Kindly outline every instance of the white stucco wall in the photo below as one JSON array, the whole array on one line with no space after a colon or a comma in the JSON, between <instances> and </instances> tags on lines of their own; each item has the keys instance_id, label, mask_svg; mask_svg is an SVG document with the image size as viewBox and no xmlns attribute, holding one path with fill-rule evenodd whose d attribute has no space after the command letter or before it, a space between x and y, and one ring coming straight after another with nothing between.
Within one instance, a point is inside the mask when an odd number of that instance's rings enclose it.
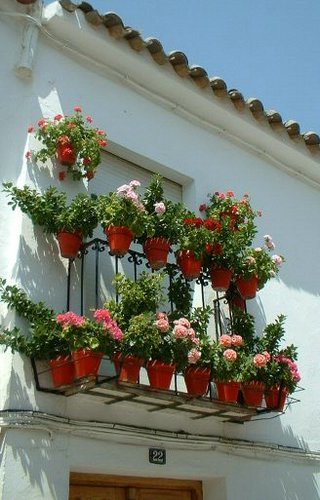
<instances>
[{"instance_id":1,"label":"white stucco wall","mask_svg":"<svg viewBox=\"0 0 320 500\"><path fill-rule=\"evenodd\" d=\"M56 185L74 195L77 190L87 190L87 183L58 182L56 173L50 164L40 169L27 164L24 154L28 147L27 126L42 116L64 111L67 115L79 103L109 135L110 150L145 167L159 172L183 185L184 201L193 209L206 200L208 191L233 190L238 197L249 191L254 207L263 209L263 217L258 221L260 239L266 233L272 234L278 250L287 257L279 278L268 284L248 306L261 327L281 313L286 314L286 342L298 345L303 391L296 394L300 401L277 418L249 422L242 425L220 422L212 418L197 421L177 414L153 413L125 404L106 407L103 403L83 394L67 398L36 391L29 361L19 355L1 354L0 373L0 400L2 410L38 412L38 425L33 412L29 414L27 426L14 413L2 415L4 430L2 434L3 464L1 486L4 500L9 500L12 483L18 489L15 498L67 499L68 470L117 474L203 479L205 500L319 499L319 466L320 440L317 424L320 407L314 375L318 364L316 345L319 334L318 324L320 268L316 264L316 250L320 245L320 233L316 231L320 200L316 161L299 146L230 108L225 108L209 94L197 90L191 82L179 80L171 67L157 67L146 53L134 53L125 42L111 39L106 32L90 27L81 14L68 14L55 3L47 9L48 22L45 27L52 35L51 39L40 32L33 63L33 73L31 79L20 79L13 70L18 60L24 19L4 15L4 11L17 13L26 11L6 0L0 8L0 46L9 48L2 51L0 88L2 118L1 149L4 153L1 168L1 179L22 185L26 183L39 188ZM65 307L66 263L59 258L54 237L47 237L17 210L12 212L2 193L0 199L0 276L20 285L36 300L45 300L58 311ZM170 456L167 467L159 468L147 462L147 448L154 445L154 439L105 429L103 425L113 423L201 436L201 444L186 445L181 437L173 440L171 435L161 441ZM14 315L1 306L3 324L14 322ZM89 433L90 421L99 422L102 426L95 435ZM61 425L46 420L43 415L61 416ZM67 44L72 50L62 48L59 40L68 40ZM224 446L217 444L217 438L230 443ZM254 483L246 484L245 478L254 478ZM296 171L300 161L301 176Z\"/></svg>"}]
</instances>

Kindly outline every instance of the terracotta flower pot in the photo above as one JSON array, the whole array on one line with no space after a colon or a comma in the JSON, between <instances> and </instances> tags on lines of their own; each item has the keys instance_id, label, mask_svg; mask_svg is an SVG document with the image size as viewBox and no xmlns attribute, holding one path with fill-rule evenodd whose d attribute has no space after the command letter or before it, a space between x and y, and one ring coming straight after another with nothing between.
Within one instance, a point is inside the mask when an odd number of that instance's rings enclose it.
<instances>
[{"instance_id":1,"label":"terracotta flower pot","mask_svg":"<svg viewBox=\"0 0 320 500\"><path fill-rule=\"evenodd\" d=\"M176 366L175 364L170 364L157 360L150 360L146 365L150 386L154 388L168 390L170 387L172 379Z\"/></svg>"},{"instance_id":2,"label":"terracotta flower pot","mask_svg":"<svg viewBox=\"0 0 320 500\"><path fill-rule=\"evenodd\" d=\"M72 352L72 358L74 362L75 374L75 378L81 378L91 376L97 376L103 354L103 353L90 350L91 349L78 349Z\"/></svg>"},{"instance_id":3,"label":"terracotta flower pot","mask_svg":"<svg viewBox=\"0 0 320 500\"><path fill-rule=\"evenodd\" d=\"M60 252L61 256L65 258L74 259L77 255L81 247L83 239L80 231L70 232L62 230L57 234L57 239L59 244Z\"/></svg>"},{"instance_id":4,"label":"terracotta flower pot","mask_svg":"<svg viewBox=\"0 0 320 500\"><path fill-rule=\"evenodd\" d=\"M74 365L71 355L60 355L53 359L49 360L49 364L51 369L52 382L55 387L58 387L72 384L74 379L75 374Z\"/></svg>"},{"instance_id":5,"label":"terracotta flower pot","mask_svg":"<svg viewBox=\"0 0 320 500\"><path fill-rule=\"evenodd\" d=\"M129 355L118 355L114 361L117 373L118 373L118 381L123 382L137 383L139 379L140 368L144 363L144 359L139 357L127 354Z\"/></svg>"},{"instance_id":6,"label":"terracotta flower pot","mask_svg":"<svg viewBox=\"0 0 320 500\"><path fill-rule=\"evenodd\" d=\"M183 275L186 279L195 279L199 277L201 270L202 264L202 260L197 258L192 250L180 250L177 254L177 262L180 268Z\"/></svg>"},{"instance_id":7,"label":"terracotta flower pot","mask_svg":"<svg viewBox=\"0 0 320 500\"><path fill-rule=\"evenodd\" d=\"M76 160L76 155L73 147L71 143L70 144L70 139L66 136L61 136L58 140L56 154L57 152L57 158L59 162L63 165L68 166L72 166L75 164Z\"/></svg>"},{"instance_id":8,"label":"terracotta flower pot","mask_svg":"<svg viewBox=\"0 0 320 500\"><path fill-rule=\"evenodd\" d=\"M143 245L144 252L152 269L157 270L167 265L167 259L170 247L170 242L166 238L160 237L154 237L152 238L147 238Z\"/></svg>"},{"instance_id":9,"label":"terracotta flower pot","mask_svg":"<svg viewBox=\"0 0 320 500\"><path fill-rule=\"evenodd\" d=\"M241 296L244 300L253 299L256 295L256 294L258 287L258 279L255 275L250 278L246 279L241 277L237 277L236 280L236 285Z\"/></svg>"},{"instance_id":10,"label":"terracotta flower pot","mask_svg":"<svg viewBox=\"0 0 320 500\"><path fill-rule=\"evenodd\" d=\"M284 387L277 386L273 386L265 390L265 398L266 406L267 408L279 411L283 411L288 393L288 390Z\"/></svg>"},{"instance_id":11,"label":"terracotta flower pot","mask_svg":"<svg viewBox=\"0 0 320 500\"><path fill-rule=\"evenodd\" d=\"M105 230L105 234L107 235L110 252L113 256L114 255L121 257L125 255L128 251L131 243L133 239L134 235L130 228L123 226L119 226L109 225Z\"/></svg>"},{"instance_id":12,"label":"terracotta flower pot","mask_svg":"<svg viewBox=\"0 0 320 500\"><path fill-rule=\"evenodd\" d=\"M206 367L188 366L184 371L184 378L188 394L195 396L201 396L206 394L208 390L209 382L211 374L211 369Z\"/></svg>"},{"instance_id":13,"label":"terracotta flower pot","mask_svg":"<svg viewBox=\"0 0 320 500\"><path fill-rule=\"evenodd\" d=\"M232 270L220 267L217 267L213 266L210 270L211 281L212 287L214 290L222 292L223 291L227 291L230 285L231 279L233 274Z\"/></svg>"},{"instance_id":14,"label":"terracotta flower pot","mask_svg":"<svg viewBox=\"0 0 320 500\"><path fill-rule=\"evenodd\" d=\"M238 396L240 388L240 382L232 381L220 381L216 380L215 383L217 391L218 399L221 401L236 403L238 399Z\"/></svg>"},{"instance_id":15,"label":"terracotta flower pot","mask_svg":"<svg viewBox=\"0 0 320 500\"><path fill-rule=\"evenodd\" d=\"M246 382L241 384L241 389L243 396L245 405L249 406L258 407L262 406L262 402L264 394L265 388L265 383L258 381L252 381Z\"/></svg>"}]
</instances>

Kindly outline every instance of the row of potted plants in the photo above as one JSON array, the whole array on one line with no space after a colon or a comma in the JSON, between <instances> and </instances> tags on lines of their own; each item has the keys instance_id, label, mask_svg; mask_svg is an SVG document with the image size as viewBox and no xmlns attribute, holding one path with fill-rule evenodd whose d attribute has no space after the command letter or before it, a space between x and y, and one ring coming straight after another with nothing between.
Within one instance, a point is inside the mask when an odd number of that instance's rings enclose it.
<instances>
[{"instance_id":1,"label":"row of potted plants","mask_svg":"<svg viewBox=\"0 0 320 500\"><path fill-rule=\"evenodd\" d=\"M213 288L218 291L227 291L233 279L243 298L248 299L255 297L257 289L261 289L267 281L278 274L280 266L284 260L283 256L272 253L275 247L271 235L265 235L263 245L257 248L251 245L257 230L254 220L260 214L252 209L248 195L244 195L241 199L236 199L233 192L209 194L209 202L200 206L200 211L206 217L198 217L182 203L175 203L165 198L160 175L155 175L146 189L143 197L139 194L140 182L135 180L121 186L117 190L106 195L89 196L80 192L68 205L66 195L52 186L42 194L27 186L19 189L8 182L3 184L13 210L18 206L30 217L34 224L42 226L44 231L55 234L58 240L62 257L75 258L81 247L84 238L92 236L93 231L100 223L107 236L111 254L121 257L127 253L133 240L141 244L152 269L160 269L167 264L168 254L171 247L175 249L176 261L186 279L196 279L202 271L210 275Z\"/></svg>"},{"instance_id":2,"label":"row of potted plants","mask_svg":"<svg viewBox=\"0 0 320 500\"><path fill-rule=\"evenodd\" d=\"M103 308L92 311L92 319L69 311L57 314L42 303L33 303L24 292L15 286L8 286L4 280L0 282L1 300L30 322L32 335L26 337L17 327L12 330L4 329L0 336L0 343L32 358L49 360L53 375L53 383L57 386L72 384L74 380L84 377L97 375L102 356L106 356L114 362L119 380L137 384L141 366L145 366L152 386L158 389L169 389L174 371L183 374L188 393L194 397L205 395L208 391L210 381L214 380L218 399L232 403L240 402L241 394L247 406L261 406L264 396L266 405L273 409L283 410L287 395L294 391L300 379L296 363L297 351L295 346L282 346L284 335L284 316L280 316L266 327L261 337L255 333L253 316L239 309L233 310L232 329L214 341L208 334L208 323L211 312L210 308L192 308L186 316L180 316L179 309L169 313L158 309L165 301L162 282L164 276L160 273L142 273L137 282L117 274L114 282L119 300L109 299Z\"/></svg>"}]
</instances>

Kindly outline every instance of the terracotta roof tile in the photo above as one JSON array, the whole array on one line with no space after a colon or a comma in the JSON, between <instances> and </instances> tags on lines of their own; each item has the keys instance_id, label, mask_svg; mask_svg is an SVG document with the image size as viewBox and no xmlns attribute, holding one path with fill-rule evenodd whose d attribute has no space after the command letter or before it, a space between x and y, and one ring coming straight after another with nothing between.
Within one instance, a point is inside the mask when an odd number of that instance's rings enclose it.
<instances>
[{"instance_id":1,"label":"terracotta roof tile","mask_svg":"<svg viewBox=\"0 0 320 500\"><path fill-rule=\"evenodd\" d=\"M184 78L189 78L201 89L211 87L213 94L221 99L226 99L230 100L238 112L243 112L246 108L251 112L253 117L258 121L264 121L269 124L270 128L277 133L284 132L294 141L298 139L303 141L311 153L320 153L320 138L315 132L311 131L301 134L299 123L293 120L289 120L283 123L281 115L275 110L271 110L265 111L263 104L259 99L252 97L245 100L241 92L236 89L228 89L224 80L217 76L209 77L206 70L202 67L197 65L189 66L187 55L180 51L174 51L166 54L160 41L154 38L149 38L143 39L140 33L136 30L130 27L126 27L121 19L116 13L110 12L103 15L93 8L90 3L84 2L77 4L69 0L60 0L61 6L69 12L74 12L77 8L83 12L88 23L96 26L103 25L107 28L110 35L117 39L125 39L133 50L138 51L148 50L153 60L159 65L163 65L169 62L179 77Z\"/></svg>"}]
</instances>

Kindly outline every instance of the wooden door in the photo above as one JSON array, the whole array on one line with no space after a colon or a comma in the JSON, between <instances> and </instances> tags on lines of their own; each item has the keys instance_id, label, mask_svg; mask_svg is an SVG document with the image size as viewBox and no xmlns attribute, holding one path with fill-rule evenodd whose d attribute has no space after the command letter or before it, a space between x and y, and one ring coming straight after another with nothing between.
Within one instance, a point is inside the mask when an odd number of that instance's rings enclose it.
<instances>
[{"instance_id":1,"label":"wooden door","mask_svg":"<svg viewBox=\"0 0 320 500\"><path fill-rule=\"evenodd\" d=\"M164 478L142 478L130 476L110 476L94 474L71 473L70 480L70 485L69 500L202 500L202 485L200 481L168 479Z\"/></svg>"},{"instance_id":2,"label":"wooden door","mask_svg":"<svg viewBox=\"0 0 320 500\"><path fill-rule=\"evenodd\" d=\"M129 493L128 500L192 500L192 491L187 491L162 489L144 488L136 489L135 495Z\"/></svg>"},{"instance_id":3,"label":"wooden door","mask_svg":"<svg viewBox=\"0 0 320 500\"><path fill-rule=\"evenodd\" d=\"M121 488L104 486L95 486L75 485L71 485L69 493L69 500L126 500L126 494L125 489Z\"/></svg>"}]
</instances>

